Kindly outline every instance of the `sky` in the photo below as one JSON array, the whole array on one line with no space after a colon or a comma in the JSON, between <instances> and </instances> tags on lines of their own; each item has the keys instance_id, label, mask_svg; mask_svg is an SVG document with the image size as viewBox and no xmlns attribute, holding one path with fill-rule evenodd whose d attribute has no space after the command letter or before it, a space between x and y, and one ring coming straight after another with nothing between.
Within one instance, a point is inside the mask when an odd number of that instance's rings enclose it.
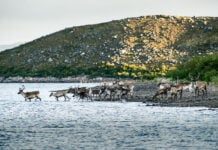
<instances>
[{"instance_id":1,"label":"sky","mask_svg":"<svg viewBox=\"0 0 218 150\"><path fill-rule=\"evenodd\" d=\"M218 17L218 0L0 0L0 45L11 44L19 42L26 42L31 41L40 37L69 27L106 22L113 20L117 20L132 17L136 17L150 15L158 15L162 14L165 15L188 16L211 16Z\"/></svg>"}]
</instances>

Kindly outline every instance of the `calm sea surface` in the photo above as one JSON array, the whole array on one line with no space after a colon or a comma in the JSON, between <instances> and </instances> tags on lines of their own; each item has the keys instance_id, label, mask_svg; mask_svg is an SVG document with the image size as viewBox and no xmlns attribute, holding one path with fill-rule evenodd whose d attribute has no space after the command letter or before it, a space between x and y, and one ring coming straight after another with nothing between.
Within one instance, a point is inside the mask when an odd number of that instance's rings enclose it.
<instances>
[{"instance_id":1,"label":"calm sea surface","mask_svg":"<svg viewBox=\"0 0 218 150\"><path fill-rule=\"evenodd\" d=\"M17 149L67 149L127 149L183 149L218 150L218 109L211 109L200 107L188 107L184 108L172 107L152 107L146 106L142 103L118 102L98 102L82 101L72 97L70 101L64 102L62 97L58 103L54 97L49 97L49 91L68 88L71 86L76 87L89 86L87 87L98 85L96 84L55 84L51 83L25 84L26 91L40 90L42 101L25 102L23 97L17 94L19 88L23 84L0 84L1 93L0 98L0 149L6 150Z\"/></svg>"}]
</instances>

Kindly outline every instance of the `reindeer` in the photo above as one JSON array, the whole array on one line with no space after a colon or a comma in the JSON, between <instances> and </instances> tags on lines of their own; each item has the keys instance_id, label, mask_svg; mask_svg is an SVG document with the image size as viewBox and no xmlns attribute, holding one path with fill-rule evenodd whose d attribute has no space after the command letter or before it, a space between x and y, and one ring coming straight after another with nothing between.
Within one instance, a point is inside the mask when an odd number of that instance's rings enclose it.
<instances>
[{"instance_id":1,"label":"reindeer","mask_svg":"<svg viewBox=\"0 0 218 150\"><path fill-rule=\"evenodd\" d=\"M106 98L106 96L110 95L110 92L108 90L109 86L108 85L104 85L100 87L100 91L99 96L101 99L103 94L104 97L102 98Z\"/></svg>"},{"instance_id":2,"label":"reindeer","mask_svg":"<svg viewBox=\"0 0 218 150\"><path fill-rule=\"evenodd\" d=\"M206 96L207 96L207 82L201 81L199 81L200 74L198 73L199 74L195 77L190 74L189 75L189 79L190 77L192 84L193 89L194 87L195 94L195 98L200 95L201 94L199 94L201 90L202 94L202 98Z\"/></svg>"},{"instance_id":3,"label":"reindeer","mask_svg":"<svg viewBox=\"0 0 218 150\"><path fill-rule=\"evenodd\" d=\"M179 98L182 99L183 91L188 89L190 91L188 92L193 92L194 90L191 83L178 83L174 84L164 83L160 83L158 85L160 90L161 89L166 89L164 88L168 89L168 92L169 90L171 94L171 98L173 97L174 100L176 100L179 93Z\"/></svg>"},{"instance_id":4,"label":"reindeer","mask_svg":"<svg viewBox=\"0 0 218 150\"><path fill-rule=\"evenodd\" d=\"M183 84L177 84L175 85L171 85L171 95L175 95L174 96L176 95L176 99L177 97L178 92L180 96L180 99L182 99L183 89Z\"/></svg>"},{"instance_id":5,"label":"reindeer","mask_svg":"<svg viewBox=\"0 0 218 150\"><path fill-rule=\"evenodd\" d=\"M68 90L68 93L73 94L73 98L75 96L76 92L76 90L77 88L70 87Z\"/></svg>"},{"instance_id":6,"label":"reindeer","mask_svg":"<svg viewBox=\"0 0 218 150\"><path fill-rule=\"evenodd\" d=\"M152 99L154 99L152 100L156 99L159 95L161 99L164 99L164 97L167 98L167 94L168 90L167 88L162 88L164 89L158 89Z\"/></svg>"},{"instance_id":7,"label":"reindeer","mask_svg":"<svg viewBox=\"0 0 218 150\"><path fill-rule=\"evenodd\" d=\"M70 99L67 95L67 94L69 90L70 89L67 89L65 90L51 91L50 97L53 96L55 97L58 102L60 100L57 98L62 97L64 97L66 102L66 99L70 100Z\"/></svg>"},{"instance_id":8,"label":"reindeer","mask_svg":"<svg viewBox=\"0 0 218 150\"><path fill-rule=\"evenodd\" d=\"M103 99L106 99L109 95L109 98L112 102L112 99L119 98L120 98L122 94L122 90L120 86L118 84L114 84L110 86L105 86L107 85L102 86L100 94L100 98L101 98L103 94Z\"/></svg>"},{"instance_id":9,"label":"reindeer","mask_svg":"<svg viewBox=\"0 0 218 150\"><path fill-rule=\"evenodd\" d=\"M117 88L121 90L121 94L120 97L121 99L124 95L125 96L128 98L128 96L133 97L133 95L134 85L132 84L126 83L122 85L119 86L121 87Z\"/></svg>"},{"instance_id":10,"label":"reindeer","mask_svg":"<svg viewBox=\"0 0 218 150\"><path fill-rule=\"evenodd\" d=\"M89 89L89 94L91 97L91 98L95 97L99 97L101 92L101 86L95 86L97 87L93 87Z\"/></svg>"},{"instance_id":11,"label":"reindeer","mask_svg":"<svg viewBox=\"0 0 218 150\"><path fill-rule=\"evenodd\" d=\"M175 101L176 100L177 100L178 93L176 92L178 91L173 91L175 90L171 91L171 99Z\"/></svg>"},{"instance_id":12,"label":"reindeer","mask_svg":"<svg viewBox=\"0 0 218 150\"><path fill-rule=\"evenodd\" d=\"M132 83L124 83L124 86L123 84L122 89L126 90L127 94L126 93L127 97L129 95L131 97L133 97L134 93L134 89L135 85Z\"/></svg>"},{"instance_id":13,"label":"reindeer","mask_svg":"<svg viewBox=\"0 0 218 150\"><path fill-rule=\"evenodd\" d=\"M171 84L167 83L159 82L161 83L158 83L159 90L160 89L167 89L169 91L171 87Z\"/></svg>"},{"instance_id":14,"label":"reindeer","mask_svg":"<svg viewBox=\"0 0 218 150\"><path fill-rule=\"evenodd\" d=\"M194 89L191 82L189 83L179 83L182 84L183 87L183 91L187 90L192 93L193 91L194 93Z\"/></svg>"},{"instance_id":15,"label":"reindeer","mask_svg":"<svg viewBox=\"0 0 218 150\"><path fill-rule=\"evenodd\" d=\"M107 86L103 87L106 89L101 90L104 92L100 95L104 94L104 100L108 95L109 97L112 102L112 98L113 100L117 94L118 95L117 91L118 92L117 90L118 86L118 85L113 84L112 86Z\"/></svg>"},{"instance_id":16,"label":"reindeer","mask_svg":"<svg viewBox=\"0 0 218 150\"><path fill-rule=\"evenodd\" d=\"M39 96L40 92L38 91L24 92L25 87L23 84L22 88L19 88L19 92L16 94L21 94L25 99L26 102L27 100L31 101L31 99L35 98L40 100L41 102L41 98Z\"/></svg>"},{"instance_id":17,"label":"reindeer","mask_svg":"<svg viewBox=\"0 0 218 150\"><path fill-rule=\"evenodd\" d=\"M92 100L90 97L90 89L89 89L85 87L80 87L82 88L76 88L73 90L72 91L74 92L74 96L78 96L80 100L81 99L85 99L84 98L90 99L89 98Z\"/></svg>"},{"instance_id":18,"label":"reindeer","mask_svg":"<svg viewBox=\"0 0 218 150\"><path fill-rule=\"evenodd\" d=\"M112 84L118 86L118 90L119 88L122 92L120 93L122 93L121 97L126 95L126 96L130 95L129 96L133 97L134 87L135 87L133 83L133 81L121 81L119 80L114 83Z\"/></svg>"},{"instance_id":19,"label":"reindeer","mask_svg":"<svg viewBox=\"0 0 218 150\"><path fill-rule=\"evenodd\" d=\"M183 88L184 84L177 84L163 83L159 83L158 85L159 89L158 90L153 97L153 99L157 97L157 96L161 96L162 100L165 95L166 98L168 94L168 90L171 94L171 98L174 100L176 100L179 93L180 97L180 99L182 98Z\"/></svg>"},{"instance_id":20,"label":"reindeer","mask_svg":"<svg viewBox=\"0 0 218 150\"><path fill-rule=\"evenodd\" d=\"M183 87L183 85L181 84L177 84L179 85L172 85L171 88L170 92L171 94L170 93L171 97L170 98L175 101L176 99L177 101L178 96L178 92L180 96L180 99L182 99Z\"/></svg>"}]
</instances>

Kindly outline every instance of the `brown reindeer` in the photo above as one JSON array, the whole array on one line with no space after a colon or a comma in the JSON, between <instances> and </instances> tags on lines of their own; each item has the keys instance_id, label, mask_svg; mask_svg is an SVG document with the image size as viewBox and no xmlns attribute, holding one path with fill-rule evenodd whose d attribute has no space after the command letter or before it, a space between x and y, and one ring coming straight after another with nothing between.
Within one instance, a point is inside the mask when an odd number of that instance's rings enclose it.
<instances>
[{"instance_id":1,"label":"brown reindeer","mask_svg":"<svg viewBox=\"0 0 218 150\"><path fill-rule=\"evenodd\" d=\"M178 95L179 93L179 98L182 99L183 91L187 89L189 89L190 93L191 92L193 91L192 84L190 83L180 83L174 84L164 83L159 83L158 85L160 90L161 89L166 89L164 88L168 89L169 92L170 90L171 95L171 99L172 97L175 101L176 100Z\"/></svg>"},{"instance_id":2,"label":"brown reindeer","mask_svg":"<svg viewBox=\"0 0 218 150\"><path fill-rule=\"evenodd\" d=\"M41 98L39 97L39 93L41 92L38 91L24 92L25 87L23 84L22 88L19 88L19 90L18 94L21 94L25 99L26 102L27 100L31 101L31 99L35 98L40 100L41 102Z\"/></svg>"},{"instance_id":3,"label":"brown reindeer","mask_svg":"<svg viewBox=\"0 0 218 150\"><path fill-rule=\"evenodd\" d=\"M90 96L90 89L85 87L80 87L82 88L75 88L74 91L74 96L80 97L78 98L83 100L85 97L88 101L90 98L91 102L92 100Z\"/></svg>"},{"instance_id":4,"label":"brown reindeer","mask_svg":"<svg viewBox=\"0 0 218 150\"><path fill-rule=\"evenodd\" d=\"M170 98L175 101L175 99L176 101L178 97L178 93L180 95L180 99L182 99L183 88L182 84L178 84L176 85L172 85L171 88L170 92L171 94L170 93L171 97Z\"/></svg>"},{"instance_id":5,"label":"brown reindeer","mask_svg":"<svg viewBox=\"0 0 218 150\"><path fill-rule=\"evenodd\" d=\"M176 92L178 91L172 91L171 94L171 99L175 101L176 100L177 100L178 93Z\"/></svg>"},{"instance_id":6,"label":"brown reindeer","mask_svg":"<svg viewBox=\"0 0 218 150\"><path fill-rule=\"evenodd\" d=\"M115 85L120 86L118 88L122 90L123 90L123 92L132 97L133 97L134 88L135 86L134 87L134 82L132 81L123 81L117 80L112 84Z\"/></svg>"},{"instance_id":7,"label":"brown reindeer","mask_svg":"<svg viewBox=\"0 0 218 150\"><path fill-rule=\"evenodd\" d=\"M195 77L190 74L189 73L189 78L190 78L192 82L192 86L195 90L195 97L199 96L201 91L202 93L202 98L207 96L207 85L208 87L207 82L203 81L199 81L200 74L198 73L199 74Z\"/></svg>"},{"instance_id":8,"label":"brown reindeer","mask_svg":"<svg viewBox=\"0 0 218 150\"><path fill-rule=\"evenodd\" d=\"M152 100L156 99L159 95L161 99L164 99L164 97L167 98L167 94L168 90L167 88L162 88L164 89L160 89L157 91L156 92L152 99L154 99Z\"/></svg>"},{"instance_id":9,"label":"brown reindeer","mask_svg":"<svg viewBox=\"0 0 218 150\"><path fill-rule=\"evenodd\" d=\"M173 94L175 97L175 94L177 99L177 94L179 94L180 98L181 99L182 99L183 89L183 84L177 84L175 85L171 85L171 96Z\"/></svg>"}]
</instances>

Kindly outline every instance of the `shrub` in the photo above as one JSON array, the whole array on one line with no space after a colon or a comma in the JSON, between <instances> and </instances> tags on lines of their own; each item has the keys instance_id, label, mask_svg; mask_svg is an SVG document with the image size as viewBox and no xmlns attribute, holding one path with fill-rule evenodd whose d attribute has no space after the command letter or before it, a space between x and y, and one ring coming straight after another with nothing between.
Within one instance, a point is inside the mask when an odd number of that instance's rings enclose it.
<instances>
[{"instance_id":1,"label":"shrub","mask_svg":"<svg viewBox=\"0 0 218 150\"><path fill-rule=\"evenodd\" d=\"M214 76L211 78L211 82L214 84L218 85L218 76Z\"/></svg>"},{"instance_id":2,"label":"shrub","mask_svg":"<svg viewBox=\"0 0 218 150\"><path fill-rule=\"evenodd\" d=\"M200 79L202 80L211 81L213 77L214 77L218 76L218 53L216 53L212 55L202 56L195 57L188 61L183 63L176 66L177 69L169 71L166 75L167 77L171 77L174 79L178 78L177 77L181 79L188 79L188 75L190 72L193 76L194 75L200 74Z\"/></svg>"}]
</instances>

